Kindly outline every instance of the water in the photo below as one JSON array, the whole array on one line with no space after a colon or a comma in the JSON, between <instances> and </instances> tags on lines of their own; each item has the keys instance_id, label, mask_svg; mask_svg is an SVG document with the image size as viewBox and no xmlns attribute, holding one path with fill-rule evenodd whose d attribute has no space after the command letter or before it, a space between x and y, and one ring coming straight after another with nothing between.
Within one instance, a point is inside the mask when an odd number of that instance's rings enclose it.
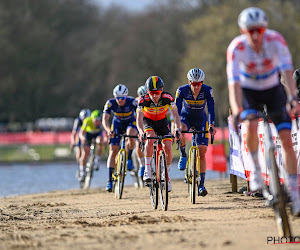
<instances>
[{"instance_id":1,"label":"water","mask_svg":"<svg viewBox=\"0 0 300 250\"><path fill-rule=\"evenodd\" d=\"M0 197L8 196L12 196L24 194L43 193L55 190L79 189L79 184L75 177L76 172L78 167L75 162L73 163L59 163L26 164L16 164L0 165L0 175L1 179L0 186ZM106 166L106 162L102 162L99 171L94 171L94 175L91 184L91 188L104 188L106 185L108 177L108 172ZM169 174L171 179L184 179L184 172L177 169L177 161L172 164ZM207 171L206 179L219 179L219 173L211 171ZM128 174L125 180L125 185L133 185L134 183L133 178Z\"/></svg>"}]
</instances>

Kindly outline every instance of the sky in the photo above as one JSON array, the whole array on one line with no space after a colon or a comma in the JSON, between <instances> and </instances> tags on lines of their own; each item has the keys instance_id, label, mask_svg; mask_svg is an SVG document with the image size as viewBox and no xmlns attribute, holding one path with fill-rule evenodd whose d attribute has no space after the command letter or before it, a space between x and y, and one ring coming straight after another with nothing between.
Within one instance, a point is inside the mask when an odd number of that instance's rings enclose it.
<instances>
[{"instance_id":1,"label":"sky","mask_svg":"<svg viewBox=\"0 0 300 250\"><path fill-rule=\"evenodd\" d=\"M122 6L129 10L134 11L141 11L146 7L151 4L155 3L155 0L91 0L97 3L98 1L103 7L107 7L111 5L112 4L114 4Z\"/></svg>"}]
</instances>

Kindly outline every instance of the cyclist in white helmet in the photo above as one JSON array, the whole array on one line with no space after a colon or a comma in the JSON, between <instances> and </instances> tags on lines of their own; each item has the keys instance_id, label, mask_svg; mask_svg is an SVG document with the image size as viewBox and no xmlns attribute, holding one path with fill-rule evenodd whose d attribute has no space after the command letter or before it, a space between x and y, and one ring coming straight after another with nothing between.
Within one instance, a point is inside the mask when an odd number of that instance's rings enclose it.
<instances>
[{"instance_id":1,"label":"cyclist in white helmet","mask_svg":"<svg viewBox=\"0 0 300 250\"><path fill-rule=\"evenodd\" d=\"M109 154L107 162L108 174L108 181L106 189L108 192L112 192L112 176L115 166L115 159L119 149L120 137L113 136L116 134L121 134L126 133L129 135L137 135L137 129L136 124L135 113L137 106L137 101L132 97L128 96L128 90L126 86L121 83L114 88L113 92L114 98L108 100L105 105L103 112L103 126L106 131L110 137L110 141ZM131 158L135 143L134 138L130 138L128 148L127 170L132 171L133 169L132 158ZM110 126L109 119L112 111L113 113L113 118L112 123Z\"/></svg>"},{"instance_id":2,"label":"cyclist in white helmet","mask_svg":"<svg viewBox=\"0 0 300 250\"><path fill-rule=\"evenodd\" d=\"M215 116L213 90L210 86L203 84L205 77L204 72L198 68L192 68L187 74L188 84L179 87L176 92L176 104L181 120L181 129L185 131L190 129L192 127L199 131L204 130L208 130L210 127L213 128L213 134L217 133L214 127ZM197 145L199 149L200 157L200 175L198 195L201 196L206 196L208 192L204 186L206 171L206 161L205 156L208 144L208 134L198 134L197 139ZM178 164L178 168L183 171L186 167L187 157L185 147L185 139L182 134L182 143L180 146L181 156ZM206 106L208 111L209 116L207 118L206 110Z\"/></svg>"},{"instance_id":3,"label":"cyclist in white helmet","mask_svg":"<svg viewBox=\"0 0 300 250\"><path fill-rule=\"evenodd\" d=\"M293 214L300 215L300 194L297 171L297 161L292 142L291 133L291 120L286 107L288 103L290 108L289 113L299 113L300 107L296 91L296 85L293 79L293 68L291 55L285 40L281 34L276 31L268 29L268 21L264 11L261 8L251 7L242 11L238 18L238 24L240 28L241 35L235 38L230 44L227 50L227 73L230 103L234 119L238 122L239 118L246 121L247 136L246 139L248 148L255 164L255 168L250 178L250 189L253 191L261 190L263 186L263 181L261 177L261 172L258 160L258 147L259 141L257 135L258 119L246 120L249 118L257 117L257 111L262 105L266 105L272 120L276 126L282 145L285 156L284 164L289 175L289 182L291 194ZM280 82L278 76L280 73L286 87L286 91Z\"/></svg>"}]
</instances>

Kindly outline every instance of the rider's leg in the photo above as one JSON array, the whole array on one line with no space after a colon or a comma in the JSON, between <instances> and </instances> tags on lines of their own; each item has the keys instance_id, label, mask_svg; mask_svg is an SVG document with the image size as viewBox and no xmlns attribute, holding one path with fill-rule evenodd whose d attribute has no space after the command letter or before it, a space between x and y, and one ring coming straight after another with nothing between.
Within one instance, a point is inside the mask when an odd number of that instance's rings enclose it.
<instances>
[{"instance_id":1,"label":"rider's leg","mask_svg":"<svg viewBox=\"0 0 300 250\"><path fill-rule=\"evenodd\" d=\"M135 142L135 138L129 138L128 147L128 155L127 164L127 168L129 171L133 170L133 166L131 156L132 158L132 153L134 148ZM127 133L128 135L132 135L134 136L138 134L136 133L138 133L136 128L130 127L127 129Z\"/></svg>"},{"instance_id":2,"label":"rider's leg","mask_svg":"<svg viewBox=\"0 0 300 250\"><path fill-rule=\"evenodd\" d=\"M172 163L173 156L172 149L172 139L164 139L162 142L163 149L165 153L166 157L166 162L167 168L168 174L169 172L171 163ZM168 178L168 190L169 192L172 191L172 185L170 181L170 178Z\"/></svg>"},{"instance_id":3,"label":"rider's leg","mask_svg":"<svg viewBox=\"0 0 300 250\"><path fill-rule=\"evenodd\" d=\"M183 171L184 169L185 171L187 159L185 158L187 158L186 151L186 143L184 134L183 133L181 137L180 152L180 158L178 164L178 168ZM181 130L184 131L188 130L187 125L183 123L181 123Z\"/></svg>"},{"instance_id":4,"label":"rider's leg","mask_svg":"<svg viewBox=\"0 0 300 250\"><path fill-rule=\"evenodd\" d=\"M284 161L287 171L289 175L289 187L293 204L293 213L297 215L300 215L300 195L299 182L297 170L297 160L295 152L293 146L292 142L291 131L287 129L283 129L278 132L282 145L284 152Z\"/></svg>"},{"instance_id":5,"label":"rider's leg","mask_svg":"<svg viewBox=\"0 0 300 250\"><path fill-rule=\"evenodd\" d=\"M139 146L140 143L139 140L136 140L135 146L136 148L136 154L138 159L139 165L139 175L141 178L144 174L145 166L145 161L143 152L142 152L140 147Z\"/></svg>"},{"instance_id":6,"label":"rider's leg","mask_svg":"<svg viewBox=\"0 0 300 250\"><path fill-rule=\"evenodd\" d=\"M153 152L153 146L154 140L152 139L150 140L146 140L144 151L145 159L145 168L144 177L144 181L150 180L152 175L151 170L151 163ZM155 132L153 130L150 130L146 131L146 136L148 137L152 137L156 136Z\"/></svg>"},{"instance_id":7,"label":"rider's leg","mask_svg":"<svg viewBox=\"0 0 300 250\"><path fill-rule=\"evenodd\" d=\"M115 159L119 149L119 146L117 145L110 145L109 152L109 154L107 162L108 174L109 174L108 177L108 182L111 182L112 180L112 173L114 172L115 164Z\"/></svg>"},{"instance_id":8,"label":"rider's leg","mask_svg":"<svg viewBox=\"0 0 300 250\"><path fill-rule=\"evenodd\" d=\"M81 147L81 153L79 169L80 171L79 178L82 178L85 174L85 169L87 160L89 153L90 146L88 145L84 145L82 146Z\"/></svg>"},{"instance_id":9,"label":"rider's leg","mask_svg":"<svg viewBox=\"0 0 300 250\"><path fill-rule=\"evenodd\" d=\"M245 123L247 133L246 138L247 146L249 150L249 152L253 160L254 166L253 172L250 181L250 187L251 191L257 191L262 189L263 187L263 181L261 175L261 171L258 158L258 149L259 141L257 133L258 123L258 119L253 119L255 120L246 120Z\"/></svg>"}]
</instances>

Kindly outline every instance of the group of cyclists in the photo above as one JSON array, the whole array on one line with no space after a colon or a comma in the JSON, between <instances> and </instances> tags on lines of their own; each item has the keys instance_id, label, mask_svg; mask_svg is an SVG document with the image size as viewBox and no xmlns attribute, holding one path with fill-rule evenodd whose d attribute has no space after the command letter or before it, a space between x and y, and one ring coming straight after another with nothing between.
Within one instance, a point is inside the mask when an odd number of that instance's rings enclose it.
<instances>
[{"instance_id":1,"label":"group of cyclists","mask_svg":"<svg viewBox=\"0 0 300 250\"><path fill-rule=\"evenodd\" d=\"M181 129L188 130L191 126L199 130L208 130L209 127L214 127L214 101L212 88L207 85L203 84L205 76L204 72L198 68L193 68L187 74L188 82L189 83L177 89L175 101L172 95L164 90L164 81L158 76L150 76L146 81L145 85L139 87L137 91L138 97L135 98L128 95L128 88L123 84L118 84L113 90L113 98L109 99L104 106L102 118L99 109L92 112L88 110L82 110L75 121L71 139L71 147L78 146L77 158L79 163L79 172L78 176L79 180L85 176L86 172L86 163L89 151L89 147L92 139L95 138L98 146L98 155L95 160L99 163L104 141L102 134L104 131L109 139L109 152L107 161L108 175L108 179L106 190L111 192L113 188L113 174L116 164L116 156L119 150L120 138L118 135L125 133L129 135L138 136L139 139L129 138L127 145L128 154L127 163L127 170L131 172L134 168L132 160L132 154L135 150L139 166L138 176L143 177L143 182L150 182L152 177L151 166L154 139L145 141L145 149L143 153L139 146L139 142L144 140L144 138L158 135L161 136L175 134L181 141L180 149L181 155L178 167L181 171L185 170L186 165L185 138L180 134ZM199 195L203 196L207 195L207 191L204 186L206 168L205 155L208 144L208 136L205 135L198 138L198 146L200 150L201 179L199 189ZM162 143L166 156L167 169L169 170L173 157L172 150L173 138L164 138ZM75 138L77 132L80 140L78 144L75 144ZM172 191L172 185L169 179L168 191ZM209 119L207 119L206 108L206 104L208 108ZM112 120L110 125L110 118L112 114ZM217 131L214 128L213 133Z\"/></svg>"},{"instance_id":2,"label":"group of cyclists","mask_svg":"<svg viewBox=\"0 0 300 250\"><path fill-rule=\"evenodd\" d=\"M227 73L230 105L235 123L244 121L247 128L247 145L255 166L250 182L251 191L261 190L263 185L258 158L258 139L257 135L258 121L258 111L265 105L277 129L285 155L285 165L289 176L288 180L292 203L292 210L295 215L300 215L300 195L296 156L293 148L291 134L291 121L290 114L300 114L300 107L293 73L292 58L287 45L282 35L276 31L268 29L268 21L265 13L261 8L251 7L242 11L237 21L242 35L235 38L230 44L227 50ZM125 133L132 135L138 135L139 141L144 140L145 136L168 135L172 133L181 139L180 150L180 158L178 164L179 170L185 170L187 161L186 146L182 130L188 130L192 127L198 130L208 130L212 128L212 134L216 133L214 126L215 115L213 89L208 85L204 84L205 74L200 68L193 68L187 72L188 83L178 88L174 99L173 95L164 90L164 81L158 76L150 76L146 81L145 85L138 88L138 98L128 97L128 88L122 84L117 85L113 91L113 97L107 101L103 110L102 125L109 138L109 154L107 162L108 176L107 191L112 191L112 176L115 166L115 158L119 149L120 137L114 135ZM101 114L97 109L89 114L89 110L82 110L74 127L72 135L72 146L75 146L73 136L79 128L79 136L82 147L77 156L80 166L79 179L85 175L85 167L89 143L94 137L101 146L103 141L101 126ZM128 141L128 154L127 167L129 171L133 169L132 154L135 146L139 164L139 174L147 182L152 179L151 166L154 140L146 140L144 153L139 149L137 140L131 137ZM197 144L200 154L200 175L198 195L204 196L208 193L204 185L206 170L206 163L205 156L208 144L208 134L198 135ZM173 158L171 138L165 138L162 142L166 157L166 162L168 171ZM173 117L172 127L168 121L167 115L168 111ZM168 191L173 189L169 180ZM280 83L279 73L285 85ZM113 112L112 123L108 122ZM295 72L294 76L298 76L300 72ZM99 156L103 147L99 147Z\"/></svg>"}]
</instances>

